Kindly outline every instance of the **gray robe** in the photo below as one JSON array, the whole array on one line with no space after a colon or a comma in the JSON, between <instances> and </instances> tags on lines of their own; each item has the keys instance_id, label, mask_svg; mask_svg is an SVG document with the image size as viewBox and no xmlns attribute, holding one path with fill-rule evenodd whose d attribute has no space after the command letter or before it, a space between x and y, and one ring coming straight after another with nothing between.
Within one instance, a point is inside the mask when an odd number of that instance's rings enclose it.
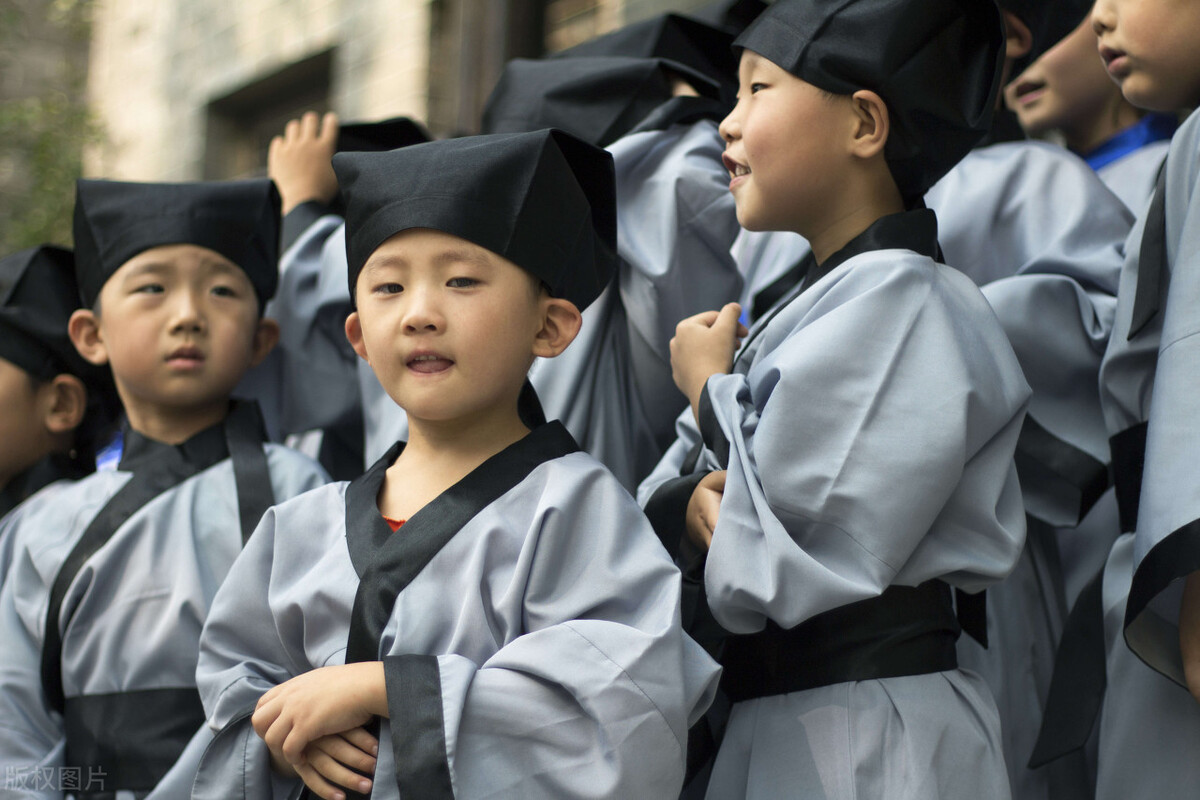
<instances>
[{"instance_id":1,"label":"gray robe","mask_svg":"<svg viewBox=\"0 0 1200 800\"><path fill-rule=\"evenodd\" d=\"M619 270L616 280L584 312L581 333L564 355L536 363L529 376L549 419L560 419L583 448L604 463L629 490L648 473L671 438L671 424L686 402L671 380L668 343L679 320L737 298L742 280L729 250L739 229L728 202L727 177L720 159L722 144L713 121L704 121L630 135L610 145L616 168ZM284 374L303 378L308 367L329 378L321 388L305 389L308 408L284 415L286 433L298 433L340 416L350 404L361 403L366 434L365 463L376 461L394 442L408 438L405 413L389 398L367 365L334 340L345 338L341 328L350 309L346 283L344 232L336 217L326 216L310 227L284 255L283 289L298 288L277 312L283 331Z\"/></svg>"},{"instance_id":2,"label":"gray robe","mask_svg":"<svg viewBox=\"0 0 1200 800\"><path fill-rule=\"evenodd\" d=\"M1121 282L1116 327L1102 368L1101 394L1108 425L1115 436L1148 421L1136 531L1125 534L1113 549L1103 583L1108 679L1101 715L1097 797L1147 796L1180 797L1193 795L1199 778L1188 753L1200 742L1200 707L1185 689L1177 636L1182 578L1197 568L1195 556L1200 546L1193 521L1200 516L1200 506L1194 464L1200 443L1200 431L1195 422L1195 389L1200 369L1195 333L1197 277L1200 273L1200 206L1195 193L1200 181L1200 114L1193 113L1173 137L1165 170L1165 260L1156 314L1130 337L1142 258L1142 243L1149 214L1141 216L1131 235Z\"/></svg>"},{"instance_id":3,"label":"gray robe","mask_svg":"<svg viewBox=\"0 0 1200 800\"><path fill-rule=\"evenodd\" d=\"M497 455L390 534L375 505L384 470L399 452L399 444L361 479L322 488L271 509L218 594L203 635L197 678L215 740L204 760L194 798L285 797L299 786L271 774L267 749L249 724L248 714L265 690L307 670L352 660L384 660L391 722L382 723L373 797L490 797L557 798L673 797L682 783L688 726L707 708L715 688L716 666L679 628L679 576L632 498L595 459L579 451L559 423L549 423ZM398 581L371 621L376 638L354 641L353 622L381 579Z\"/></svg>"},{"instance_id":4,"label":"gray robe","mask_svg":"<svg viewBox=\"0 0 1200 800\"><path fill-rule=\"evenodd\" d=\"M215 592L243 545L233 463L225 456L136 509L105 544L86 560L65 591L60 619L62 647L61 687L68 707L85 716L98 714L115 746L99 767L107 773L92 790L119 789L120 773L140 765L117 762L120 745L148 746L195 697L195 669L201 628ZM25 502L14 522L14 560L0 596L0 775L18 776L5 798L63 797L62 769L76 766L67 759L65 733L73 712L62 715L47 703L41 666L50 596L61 568L99 511L131 481L134 473L119 469L99 472L72 484L55 484ZM274 497L281 500L322 485L328 478L312 460L278 445L266 444L264 448ZM188 747L151 796L171 798L185 796L210 733L199 723ZM148 734L130 726L149 713L157 732ZM51 791L41 779L56 775ZM90 769L83 769L84 787Z\"/></svg>"},{"instance_id":5,"label":"gray robe","mask_svg":"<svg viewBox=\"0 0 1200 800\"><path fill-rule=\"evenodd\" d=\"M978 148L969 154L926 194L926 202L938 215L938 236L946 261L979 283L1006 331L1033 391L1027 424L1017 448L1025 503L1035 522L1011 578L988 592L989 649L984 650L966 636L959 643L963 664L985 676L1000 709L1015 797L1059 800L1084 794L1086 780L1077 768L1058 765L1034 774L1025 768L1037 732L1065 614L1081 586L1098 571L1117 532L1112 496L1096 501L1107 482L1108 438L1095 390L1097 371L1112 328L1117 281L1132 215L1083 161L1059 147L1033 142L1013 142ZM808 245L793 234L773 233L743 237L736 252L742 270L759 282L744 294L750 298L802 258ZM777 259L775 267L756 263L761 256Z\"/></svg>"},{"instance_id":6,"label":"gray robe","mask_svg":"<svg viewBox=\"0 0 1200 800\"><path fill-rule=\"evenodd\" d=\"M1027 421L1018 444L1017 461L1030 528L1025 551L1009 579L988 593L989 648L985 651L964 637L960 642L961 663L985 676L1000 709L1014 798L1062 800L1087 796L1090 777L1078 756L1035 771L1026 768L1038 732L1066 614L1083 585L1098 572L1118 531L1111 493L1107 495L1108 436L1095 389L1101 360L1112 329L1123 244L1133 217L1084 162L1063 149L1036 142L997 144L974 151L930 192L926 201L938 211L942 244L949 264L962 265L980 285L1010 339L1033 392Z\"/></svg>"},{"instance_id":7,"label":"gray robe","mask_svg":"<svg viewBox=\"0 0 1200 800\"><path fill-rule=\"evenodd\" d=\"M720 470L727 447L727 482L703 577L709 607L719 624L732 634L759 631L770 621L786 629L832 609L879 595L891 585L914 586L936 578L973 593L1004 578L1022 550L1024 519L1012 456L1029 392L1010 347L979 291L962 275L908 249L879 249L852 256L755 326L729 374L714 375L706 384L701 426L687 410L677 421L678 438L638 492L644 506L671 480L687 472L688 451L703 442L695 471ZM953 671L843 683L735 703L713 770L709 798L1010 797L996 710L985 683L968 671Z\"/></svg>"},{"instance_id":8,"label":"gray robe","mask_svg":"<svg viewBox=\"0 0 1200 800\"><path fill-rule=\"evenodd\" d=\"M1144 214L1154 191L1157 175L1170 147L1170 140L1159 140L1145 145L1097 170L1098 175L1110 189L1115 194L1136 214Z\"/></svg>"}]
</instances>

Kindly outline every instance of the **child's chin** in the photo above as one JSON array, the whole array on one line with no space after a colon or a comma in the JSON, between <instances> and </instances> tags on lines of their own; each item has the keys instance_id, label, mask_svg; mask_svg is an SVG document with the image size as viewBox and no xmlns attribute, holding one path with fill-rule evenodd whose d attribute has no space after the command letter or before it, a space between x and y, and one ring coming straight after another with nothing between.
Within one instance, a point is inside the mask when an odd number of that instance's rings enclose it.
<instances>
[{"instance_id":1,"label":"child's chin","mask_svg":"<svg viewBox=\"0 0 1200 800\"><path fill-rule=\"evenodd\" d=\"M1178 102L1178 98L1159 90L1143 75L1136 73L1132 73L1120 81L1121 91L1127 101L1138 108L1148 111L1159 112L1174 112L1184 104Z\"/></svg>"}]
</instances>

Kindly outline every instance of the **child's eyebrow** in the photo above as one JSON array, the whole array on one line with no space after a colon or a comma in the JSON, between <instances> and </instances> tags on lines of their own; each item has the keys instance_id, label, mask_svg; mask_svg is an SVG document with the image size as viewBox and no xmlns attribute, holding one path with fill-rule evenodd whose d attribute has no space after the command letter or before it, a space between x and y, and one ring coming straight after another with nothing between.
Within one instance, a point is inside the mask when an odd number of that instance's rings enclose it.
<instances>
[{"instance_id":1,"label":"child's eyebrow","mask_svg":"<svg viewBox=\"0 0 1200 800\"><path fill-rule=\"evenodd\" d=\"M138 278L148 275L157 275L166 273L170 271L170 265L162 262L150 261L131 266L125 274L124 279L129 280Z\"/></svg>"},{"instance_id":2,"label":"child's eyebrow","mask_svg":"<svg viewBox=\"0 0 1200 800\"><path fill-rule=\"evenodd\" d=\"M439 253L433 260L434 266L441 268L449 265L465 263L484 268L492 267L492 261L482 252L472 249L456 249Z\"/></svg>"}]
</instances>

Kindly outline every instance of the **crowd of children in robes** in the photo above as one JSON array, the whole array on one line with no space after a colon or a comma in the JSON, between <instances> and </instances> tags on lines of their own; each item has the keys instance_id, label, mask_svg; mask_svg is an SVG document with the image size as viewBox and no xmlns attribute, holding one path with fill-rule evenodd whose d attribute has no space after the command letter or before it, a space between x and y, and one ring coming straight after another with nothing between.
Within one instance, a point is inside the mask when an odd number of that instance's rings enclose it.
<instances>
[{"instance_id":1,"label":"crowd of children in robes","mask_svg":"<svg viewBox=\"0 0 1200 800\"><path fill-rule=\"evenodd\" d=\"M786 798L1116 798L1193 796L1200 770L1186 754L1200 745L1200 425L1189 408L1200 382L1200 73L1200 6L1186 0L742 0L637 23L553 56L510 62L486 105L481 135L435 140L413 119L353 124L308 112L271 142L265 179L167 184L79 180L72 251L48 244L0 258L0 797L22 798Z\"/></svg>"}]
</instances>

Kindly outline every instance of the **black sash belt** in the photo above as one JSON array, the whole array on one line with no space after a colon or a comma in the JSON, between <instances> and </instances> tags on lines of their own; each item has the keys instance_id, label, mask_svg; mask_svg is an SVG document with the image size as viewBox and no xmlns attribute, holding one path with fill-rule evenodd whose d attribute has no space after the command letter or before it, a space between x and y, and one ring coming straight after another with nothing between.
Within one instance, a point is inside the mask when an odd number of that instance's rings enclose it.
<instances>
[{"instance_id":1,"label":"black sash belt","mask_svg":"<svg viewBox=\"0 0 1200 800\"><path fill-rule=\"evenodd\" d=\"M1134 532L1136 528L1144 464L1147 430L1147 422L1142 422L1110 437L1115 494L1118 506L1121 532Z\"/></svg>"},{"instance_id":2,"label":"black sash belt","mask_svg":"<svg viewBox=\"0 0 1200 800\"><path fill-rule=\"evenodd\" d=\"M82 791L75 794L82 800L111 795L116 791L147 792L153 789L172 767L188 743L205 722L205 715L196 688L146 690L66 698L63 717L66 736L65 763L94 778L96 792Z\"/></svg>"},{"instance_id":3,"label":"black sash belt","mask_svg":"<svg viewBox=\"0 0 1200 800\"><path fill-rule=\"evenodd\" d=\"M958 666L955 643L960 632L947 583L935 579L916 587L891 586L880 596L827 611L787 631L768 621L768 627L757 634L728 636L725 645L721 686L734 702L816 688L843 682L926 674L954 669Z\"/></svg>"}]
</instances>

